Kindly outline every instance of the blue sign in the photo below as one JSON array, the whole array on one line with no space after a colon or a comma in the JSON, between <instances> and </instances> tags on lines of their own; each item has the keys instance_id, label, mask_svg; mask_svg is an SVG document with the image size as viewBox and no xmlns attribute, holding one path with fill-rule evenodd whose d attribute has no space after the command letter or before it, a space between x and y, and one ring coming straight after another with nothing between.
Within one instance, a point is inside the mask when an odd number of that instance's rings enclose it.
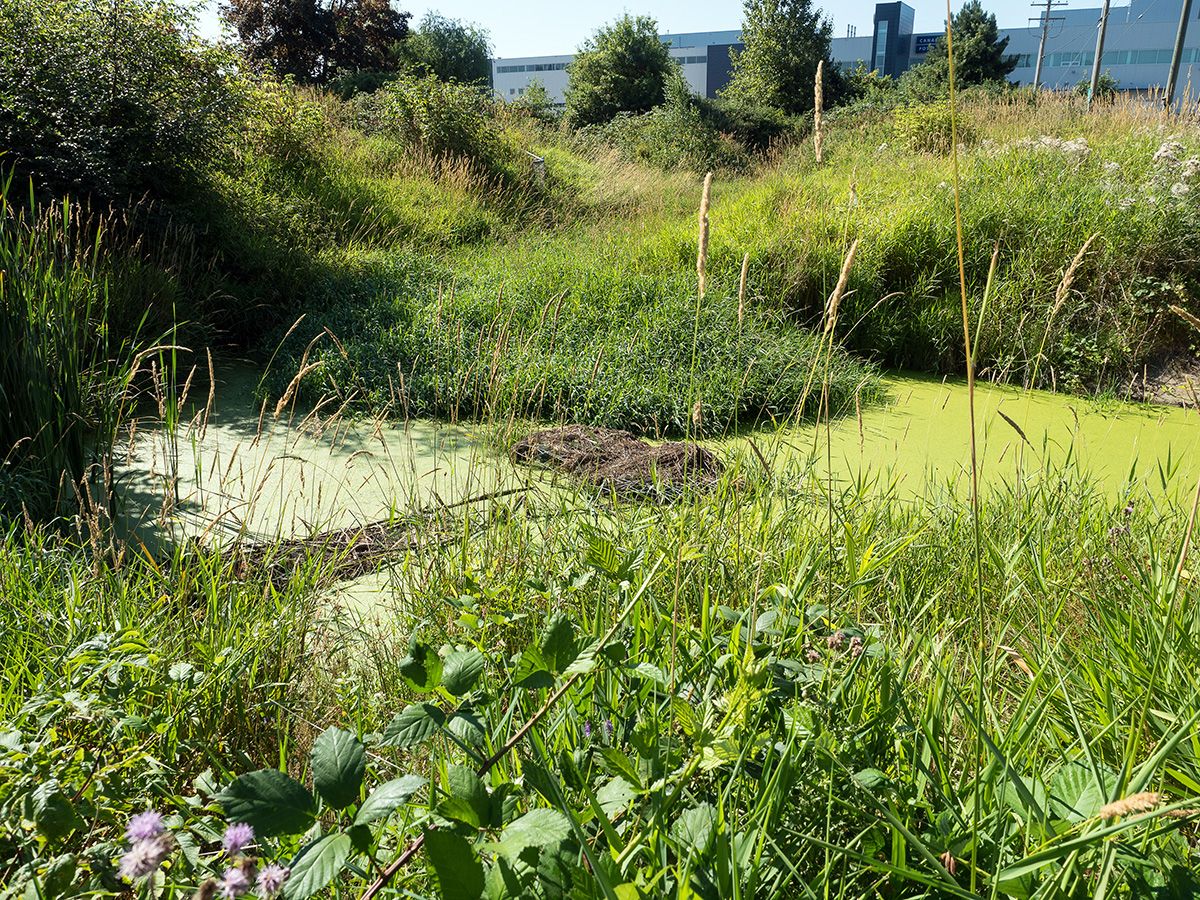
<instances>
[{"instance_id":1,"label":"blue sign","mask_svg":"<svg viewBox=\"0 0 1200 900\"><path fill-rule=\"evenodd\" d=\"M920 55L927 54L943 36L942 34L930 34L926 35L917 35L914 40L914 55Z\"/></svg>"}]
</instances>

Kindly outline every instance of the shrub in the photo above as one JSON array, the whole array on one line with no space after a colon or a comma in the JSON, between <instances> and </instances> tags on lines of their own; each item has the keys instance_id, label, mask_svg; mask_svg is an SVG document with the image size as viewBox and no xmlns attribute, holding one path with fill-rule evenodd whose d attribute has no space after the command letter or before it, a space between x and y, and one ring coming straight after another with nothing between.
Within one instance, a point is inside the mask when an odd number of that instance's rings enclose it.
<instances>
[{"instance_id":1,"label":"shrub","mask_svg":"<svg viewBox=\"0 0 1200 900\"><path fill-rule=\"evenodd\" d=\"M912 151L947 155L951 150L953 141L951 111L949 105L944 103L911 104L897 108L893 115L893 129L896 140ZM960 113L957 122L958 139L960 143L970 143L973 137L971 126L966 116Z\"/></svg>"},{"instance_id":2,"label":"shrub","mask_svg":"<svg viewBox=\"0 0 1200 900\"><path fill-rule=\"evenodd\" d=\"M146 192L166 194L183 176L211 159L225 134L225 123L237 118L238 95L228 74L232 61L225 53L192 38L189 19L176 5L158 0L124 0L117 16L107 0L0 0L0 145L10 151L18 169L47 190L79 192L110 199Z\"/></svg>"},{"instance_id":3,"label":"shrub","mask_svg":"<svg viewBox=\"0 0 1200 900\"><path fill-rule=\"evenodd\" d=\"M453 82L443 82L434 75L420 77L401 77L372 94L359 95L350 101L353 124L367 133L388 136L433 159L470 161L499 176L511 161L511 153L490 117L490 101L478 88Z\"/></svg>"}]
</instances>

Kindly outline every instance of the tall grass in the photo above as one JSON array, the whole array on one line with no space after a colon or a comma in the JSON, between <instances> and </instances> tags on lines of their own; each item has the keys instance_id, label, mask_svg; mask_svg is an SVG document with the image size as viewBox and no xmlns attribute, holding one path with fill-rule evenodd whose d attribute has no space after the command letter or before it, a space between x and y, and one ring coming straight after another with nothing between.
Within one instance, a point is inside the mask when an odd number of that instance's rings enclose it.
<instances>
[{"instance_id":1,"label":"tall grass","mask_svg":"<svg viewBox=\"0 0 1200 900\"><path fill-rule=\"evenodd\" d=\"M10 177L0 187L0 342L5 348L0 369L0 507L11 515L23 507L35 516L70 508L79 495L89 495L89 476L102 483L108 450L115 436L133 355L129 342L109 333L109 290L102 258L103 225L67 202L41 207L31 195L24 204L17 200ZM103 503L106 489L100 486L98 499Z\"/></svg>"}]
</instances>

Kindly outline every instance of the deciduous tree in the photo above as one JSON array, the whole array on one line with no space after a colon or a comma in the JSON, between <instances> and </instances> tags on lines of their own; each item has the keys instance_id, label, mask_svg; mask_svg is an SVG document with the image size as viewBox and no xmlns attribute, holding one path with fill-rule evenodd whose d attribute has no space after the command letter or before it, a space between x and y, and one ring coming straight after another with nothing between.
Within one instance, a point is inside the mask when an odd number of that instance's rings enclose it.
<instances>
[{"instance_id":1,"label":"deciduous tree","mask_svg":"<svg viewBox=\"0 0 1200 900\"><path fill-rule=\"evenodd\" d=\"M601 29L585 43L568 70L570 76L566 99L566 116L569 123L576 126L608 122L621 112L646 113L663 102L667 77L677 65L671 58L667 46L658 36L656 21L650 17L625 15L611 25Z\"/></svg>"},{"instance_id":2,"label":"deciduous tree","mask_svg":"<svg viewBox=\"0 0 1200 900\"><path fill-rule=\"evenodd\" d=\"M729 99L748 106L767 106L792 114L806 113L813 108L815 77L818 63L830 58L832 23L808 0L745 0L742 33L743 50L734 55L731 81L723 95ZM826 72L830 80L830 95L837 95L832 63L827 63Z\"/></svg>"}]
</instances>

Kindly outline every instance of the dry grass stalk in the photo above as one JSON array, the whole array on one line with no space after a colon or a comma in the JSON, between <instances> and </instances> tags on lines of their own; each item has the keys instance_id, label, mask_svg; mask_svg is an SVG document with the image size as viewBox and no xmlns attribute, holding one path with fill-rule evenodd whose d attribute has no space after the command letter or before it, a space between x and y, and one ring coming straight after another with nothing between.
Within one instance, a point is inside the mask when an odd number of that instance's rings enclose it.
<instances>
[{"instance_id":1,"label":"dry grass stalk","mask_svg":"<svg viewBox=\"0 0 1200 900\"><path fill-rule=\"evenodd\" d=\"M1056 293L1055 303L1051 315L1051 321L1055 317L1069 294L1076 273L1092 243L1099 237L1099 233L1095 233L1087 239L1078 252L1067 269Z\"/></svg>"},{"instance_id":2,"label":"dry grass stalk","mask_svg":"<svg viewBox=\"0 0 1200 900\"><path fill-rule=\"evenodd\" d=\"M847 253L837 282L828 304L824 331L826 335L831 334L836 325L840 303L843 298L848 281L849 274L851 270L858 246L858 239L854 239Z\"/></svg>"},{"instance_id":3,"label":"dry grass stalk","mask_svg":"<svg viewBox=\"0 0 1200 900\"><path fill-rule=\"evenodd\" d=\"M699 230L697 264L698 290L700 298L704 298L706 291L706 269L709 235L709 215L710 197L713 174L710 172L705 175L698 217Z\"/></svg>"},{"instance_id":4,"label":"dry grass stalk","mask_svg":"<svg viewBox=\"0 0 1200 900\"><path fill-rule=\"evenodd\" d=\"M818 62L818 66L816 71L814 97L814 132L813 137L816 163L821 165L823 157L823 76L824 60Z\"/></svg>"},{"instance_id":5,"label":"dry grass stalk","mask_svg":"<svg viewBox=\"0 0 1200 900\"><path fill-rule=\"evenodd\" d=\"M750 255L747 251L744 256L741 268L739 283L738 304L737 316L739 327L743 324L745 312L745 303Z\"/></svg>"},{"instance_id":6,"label":"dry grass stalk","mask_svg":"<svg viewBox=\"0 0 1200 900\"><path fill-rule=\"evenodd\" d=\"M321 366L321 361L316 361L302 366L289 384L276 406L274 412L274 417L278 419L291 401L303 378Z\"/></svg>"},{"instance_id":7,"label":"dry grass stalk","mask_svg":"<svg viewBox=\"0 0 1200 900\"><path fill-rule=\"evenodd\" d=\"M1169 309L1200 332L1200 319L1191 313L1176 305L1171 305Z\"/></svg>"},{"instance_id":8,"label":"dry grass stalk","mask_svg":"<svg viewBox=\"0 0 1200 900\"><path fill-rule=\"evenodd\" d=\"M1152 811L1162 803L1162 795L1154 792L1141 792L1109 803L1101 808L1098 815L1103 819L1123 817L1136 813Z\"/></svg>"}]
</instances>

